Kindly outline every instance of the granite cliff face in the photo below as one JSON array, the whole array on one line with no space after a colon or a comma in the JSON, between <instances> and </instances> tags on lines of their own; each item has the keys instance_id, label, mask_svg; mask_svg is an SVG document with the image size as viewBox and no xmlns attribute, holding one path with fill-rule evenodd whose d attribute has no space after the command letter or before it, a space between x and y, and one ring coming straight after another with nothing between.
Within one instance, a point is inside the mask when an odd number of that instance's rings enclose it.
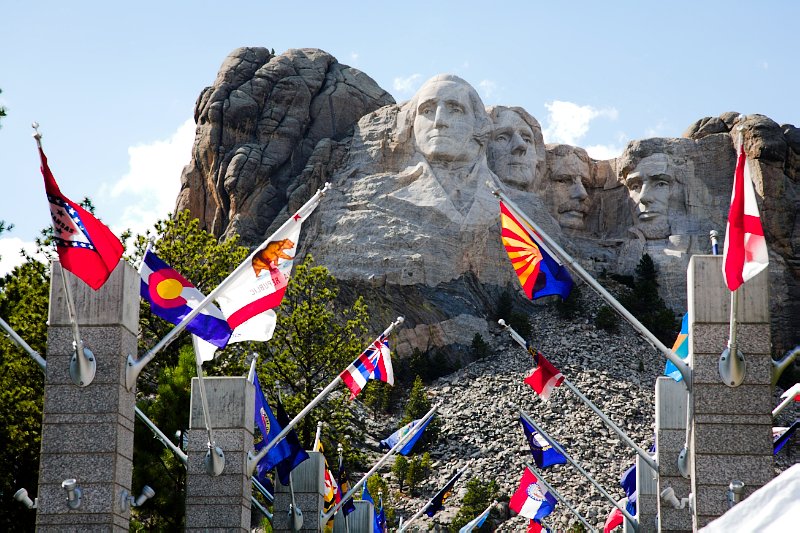
<instances>
[{"instance_id":1,"label":"granite cliff face","mask_svg":"<svg viewBox=\"0 0 800 533\"><path fill-rule=\"evenodd\" d=\"M741 118L735 113L699 120L680 138L657 138L632 141L617 160L594 161L580 147L544 144L539 123L523 109L499 106L486 109L469 82L444 74L429 80L409 102L397 104L365 74L341 64L323 51L304 48L273 57L266 49L245 48L234 51L225 61L213 86L202 91L196 107L197 134L192 162L184 170L177 209L189 208L213 234L223 238L238 232L246 244L257 245L327 180L334 185L306 227L299 253L310 253L342 282L345 296L365 295L377 331L398 315L406 315L408 327L400 334L399 354L439 347L453 359L464 357L475 332L487 337L498 296L504 291L519 292L518 284L499 240L498 210L491 189L501 190L592 273L631 274L644 251L650 254L659 269L660 294L677 313L686 312L685 273L691 254L710 253L709 230L717 229L722 247L735 162L734 138L741 130L747 155L753 162L755 185L770 254L770 269L774 350L778 354L800 343L800 230L798 184L800 177L800 130L756 114Z\"/></svg>"}]
</instances>

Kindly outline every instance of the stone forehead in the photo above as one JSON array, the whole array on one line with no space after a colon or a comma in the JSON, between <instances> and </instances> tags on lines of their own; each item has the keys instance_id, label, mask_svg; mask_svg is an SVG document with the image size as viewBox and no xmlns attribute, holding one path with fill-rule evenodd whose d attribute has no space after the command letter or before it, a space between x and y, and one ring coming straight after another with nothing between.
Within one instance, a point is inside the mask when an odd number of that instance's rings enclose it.
<instances>
[{"instance_id":1,"label":"stone forehead","mask_svg":"<svg viewBox=\"0 0 800 533\"><path fill-rule=\"evenodd\" d=\"M628 177L648 176L657 175L670 175L671 160L665 153L656 153L641 160L634 169L628 175Z\"/></svg>"},{"instance_id":2,"label":"stone forehead","mask_svg":"<svg viewBox=\"0 0 800 533\"><path fill-rule=\"evenodd\" d=\"M577 149L565 153L556 157L551 158L551 167L553 175L574 174L588 175L589 171L589 161L582 149Z\"/></svg>"},{"instance_id":3,"label":"stone forehead","mask_svg":"<svg viewBox=\"0 0 800 533\"><path fill-rule=\"evenodd\" d=\"M494 123L496 128L512 126L521 126L533 132L533 129L521 115L512 109L500 109L494 118Z\"/></svg>"}]
</instances>

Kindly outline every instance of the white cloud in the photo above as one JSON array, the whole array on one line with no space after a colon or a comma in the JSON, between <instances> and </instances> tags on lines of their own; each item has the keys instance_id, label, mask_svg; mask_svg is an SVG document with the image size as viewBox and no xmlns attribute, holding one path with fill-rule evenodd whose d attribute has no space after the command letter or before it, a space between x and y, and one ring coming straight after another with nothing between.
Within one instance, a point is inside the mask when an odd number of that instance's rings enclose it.
<instances>
[{"instance_id":1,"label":"white cloud","mask_svg":"<svg viewBox=\"0 0 800 533\"><path fill-rule=\"evenodd\" d=\"M624 149L623 147L609 144L610 145L594 145L585 147L586 151L591 158L598 160L605 160L617 158L621 155Z\"/></svg>"},{"instance_id":2,"label":"white cloud","mask_svg":"<svg viewBox=\"0 0 800 533\"><path fill-rule=\"evenodd\" d=\"M657 121L659 122L654 126L646 128L645 132L645 136L648 138L653 137L657 137L661 136L666 132L667 126L666 120L662 120Z\"/></svg>"},{"instance_id":3,"label":"white cloud","mask_svg":"<svg viewBox=\"0 0 800 533\"><path fill-rule=\"evenodd\" d=\"M397 92L401 94L412 95L417 89L422 75L418 73L415 73L405 78L395 77L393 81L393 89Z\"/></svg>"},{"instance_id":4,"label":"white cloud","mask_svg":"<svg viewBox=\"0 0 800 533\"><path fill-rule=\"evenodd\" d=\"M14 237L5 237L0 240L0 277L12 271L16 267L25 262L20 252L22 248L29 254L33 255L35 250L35 243L27 241ZM44 257L34 256L38 259L45 261Z\"/></svg>"},{"instance_id":5,"label":"white cloud","mask_svg":"<svg viewBox=\"0 0 800 533\"><path fill-rule=\"evenodd\" d=\"M356 66L358 63L359 57L359 53L355 52L351 52L350 55L350 60L351 66Z\"/></svg>"},{"instance_id":6,"label":"white cloud","mask_svg":"<svg viewBox=\"0 0 800 533\"><path fill-rule=\"evenodd\" d=\"M604 117L616 121L619 112L613 108L598 109L588 105L583 106L570 102L556 100L551 103L544 103L548 112L546 126L543 132L546 143L561 143L573 145L577 145L578 141L585 136L589 129L590 122L597 118Z\"/></svg>"},{"instance_id":7,"label":"white cloud","mask_svg":"<svg viewBox=\"0 0 800 533\"><path fill-rule=\"evenodd\" d=\"M190 161L195 132L194 120L190 119L185 122L167 139L129 147L129 171L119 181L103 188L102 193L107 193L112 199L125 198L125 205L115 225L117 230L131 229L136 233L142 233L173 210L180 187L180 178L183 167Z\"/></svg>"},{"instance_id":8,"label":"white cloud","mask_svg":"<svg viewBox=\"0 0 800 533\"><path fill-rule=\"evenodd\" d=\"M491 80L481 80L478 85L483 101L490 100L496 95L497 87L497 83Z\"/></svg>"}]
</instances>

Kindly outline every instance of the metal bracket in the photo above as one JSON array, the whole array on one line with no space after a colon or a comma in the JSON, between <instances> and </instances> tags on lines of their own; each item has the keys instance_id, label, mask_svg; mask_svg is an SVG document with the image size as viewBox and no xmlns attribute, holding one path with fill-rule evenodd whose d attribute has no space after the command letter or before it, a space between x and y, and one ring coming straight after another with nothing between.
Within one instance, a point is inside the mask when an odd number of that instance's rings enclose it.
<instances>
[{"instance_id":1,"label":"metal bracket","mask_svg":"<svg viewBox=\"0 0 800 533\"><path fill-rule=\"evenodd\" d=\"M680 452L678 456L678 467L681 474L686 479L690 478L690 472L688 456L689 456L689 451L687 447L684 447Z\"/></svg>"},{"instance_id":2,"label":"metal bracket","mask_svg":"<svg viewBox=\"0 0 800 533\"><path fill-rule=\"evenodd\" d=\"M92 383L96 373L96 360L91 350L84 346L82 355L78 356L78 350L76 349L70 361L69 373L73 383L81 387L85 387Z\"/></svg>"},{"instance_id":3,"label":"metal bracket","mask_svg":"<svg viewBox=\"0 0 800 533\"><path fill-rule=\"evenodd\" d=\"M223 450L218 446L214 446L213 451L210 447L204 459L204 464L208 474L215 477L220 475L223 472L225 464L225 459Z\"/></svg>"},{"instance_id":4,"label":"metal bracket","mask_svg":"<svg viewBox=\"0 0 800 533\"><path fill-rule=\"evenodd\" d=\"M735 357L731 356L730 348L726 348L721 354L718 367L720 376L724 384L730 387L738 387L744 380L746 373L746 363L743 353L737 349Z\"/></svg>"},{"instance_id":5,"label":"metal bracket","mask_svg":"<svg viewBox=\"0 0 800 533\"><path fill-rule=\"evenodd\" d=\"M300 531L302 527L304 522L302 510L298 507L296 505L290 504L288 512L289 517L289 521L291 529L294 532Z\"/></svg>"}]
</instances>

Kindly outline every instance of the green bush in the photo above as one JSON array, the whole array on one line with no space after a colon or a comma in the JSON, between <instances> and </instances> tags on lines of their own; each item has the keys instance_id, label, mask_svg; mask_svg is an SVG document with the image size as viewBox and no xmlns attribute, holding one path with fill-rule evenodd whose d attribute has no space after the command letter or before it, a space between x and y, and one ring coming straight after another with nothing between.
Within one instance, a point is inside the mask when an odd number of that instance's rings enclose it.
<instances>
[{"instance_id":1,"label":"green bush","mask_svg":"<svg viewBox=\"0 0 800 533\"><path fill-rule=\"evenodd\" d=\"M599 309L595 319L595 326L600 329L611 331L615 329L618 323L618 315L611 307L604 305L599 308Z\"/></svg>"},{"instance_id":2,"label":"green bush","mask_svg":"<svg viewBox=\"0 0 800 533\"><path fill-rule=\"evenodd\" d=\"M502 292L498 300L493 318L494 321L501 319L508 321L510 317L513 307L513 301L511 293L507 290Z\"/></svg>"},{"instance_id":3,"label":"green bush","mask_svg":"<svg viewBox=\"0 0 800 533\"><path fill-rule=\"evenodd\" d=\"M395 481L398 483L399 489L402 492L405 484L407 475L409 468L409 462L404 456L400 455L396 455L394 463L392 467L392 473L395 477Z\"/></svg>"},{"instance_id":4,"label":"green bush","mask_svg":"<svg viewBox=\"0 0 800 533\"><path fill-rule=\"evenodd\" d=\"M510 326L521 336L525 339L529 339L532 333L532 328L527 314L518 312L512 312L508 321Z\"/></svg>"},{"instance_id":5,"label":"green bush","mask_svg":"<svg viewBox=\"0 0 800 533\"><path fill-rule=\"evenodd\" d=\"M556 304L556 308L559 316L563 319L575 319L579 312L581 307L581 293L580 288L575 284L567 298L563 300L559 299Z\"/></svg>"},{"instance_id":6,"label":"green bush","mask_svg":"<svg viewBox=\"0 0 800 533\"><path fill-rule=\"evenodd\" d=\"M498 490L498 486L495 480L486 483L476 478L471 478L466 485L467 491L461 502L461 507L451 523L449 528L453 531L457 531L476 517L486 509L496 497ZM488 520L484 525L473 531L484 532L492 531L492 527Z\"/></svg>"},{"instance_id":7,"label":"green bush","mask_svg":"<svg viewBox=\"0 0 800 533\"><path fill-rule=\"evenodd\" d=\"M649 254L644 254L636 268L632 291L621 296L619 301L629 311L650 331L660 340L669 346L673 342L679 330L679 323L673 311L666 307L665 303L658 293L657 270Z\"/></svg>"},{"instance_id":8,"label":"green bush","mask_svg":"<svg viewBox=\"0 0 800 533\"><path fill-rule=\"evenodd\" d=\"M479 333L475 333L473 338L471 348L472 346L473 356L477 359L481 359L487 356L489 352L489 347L482 337Z\"/></svg>"}]
</instances>

